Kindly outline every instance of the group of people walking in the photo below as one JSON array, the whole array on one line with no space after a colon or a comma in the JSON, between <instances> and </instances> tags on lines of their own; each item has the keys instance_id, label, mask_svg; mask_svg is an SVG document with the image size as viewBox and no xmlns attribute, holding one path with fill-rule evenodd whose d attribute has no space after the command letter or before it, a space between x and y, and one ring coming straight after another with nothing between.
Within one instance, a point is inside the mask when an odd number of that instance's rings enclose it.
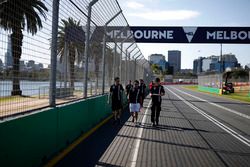
<instances>
[{"instance_id":1,"label":"group of people walking","mask_svg":"<svg viewBox=\"0 0 250 167\"><path fill-rule=\"evenodd\" d=\"M138 80L140 81L136 80L132 83L131 79L127 85L126 84L125 90L126 95L129 105L129 109L132 117L132 121L136 124L138 124L138 114L143 107L143 103L148 91L147 87L143 80L142 79ZM149 93L152 99L151 112L151 118L152 126L158 126L159 124L159 119L161 108L161 103L162 99L161 96L165 95L164 87L160 84L160 79L156 78L154 82L152 81L149 86ZM114 120L114 124L120 124L121 122L120 118L121 118L123 98L123 94L124 90L123 86L120 84L120 80L118 76L114 79L115 83L110 87L110 96L112 100L112 108Z\"/></svg>"}]
</instances>

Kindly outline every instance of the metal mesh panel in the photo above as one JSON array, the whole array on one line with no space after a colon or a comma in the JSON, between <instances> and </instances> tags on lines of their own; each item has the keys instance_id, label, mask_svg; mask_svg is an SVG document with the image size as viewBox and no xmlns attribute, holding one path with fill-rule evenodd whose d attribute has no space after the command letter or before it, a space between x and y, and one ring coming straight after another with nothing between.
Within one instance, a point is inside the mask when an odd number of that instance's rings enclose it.
<instances>
[{"instance_id":1,"label":"metal mesh panel","mask_svg":"<svg viewBox=\"0 0 250 167\"><path fill-rule=\"evenodd\" d=\"M36 1L26 1L28 2L10 0L1 2L0 11L0 59L2 60L0 84L0 117L4 117L11 114L15 114L39 108L48 106L49 104L48 98L49 86L50 43L49 38L51 38L52 3L49 1L43 1L40 3L36 3Z\"/></svg>"},{"instance_id":2,"label":"metal mesh panel","mask_svg":"<svg viewBox=\"0 0 250 167\"><path fill-rule=\"evenodd\" d=\"M125 39L121 39L121 35L130 32L129 26L116 0L100 0L95 2L90 0L81 1L75 0L57 0L53 1L49 0L43 0L39 1L31 0L24 4L23 1L11 0L0 2L0 93L0 117L21 113L44 107L51 106L80 99L102 94L109 91L109 88L116 76L121 77L121 83L125 84L127 80L131 80L143 78L148 83L151 79L152 74L150 71L149 65L142 55L131 34ZM110 29L117 28L117 33L110 37ZM90 26L88 23L88 18L90 18Z\"/></svg>"},{"instance_id":3,"label":"metal mesh panel","mask_svg":"<svg viewBox=\"0 0 250 167\"><path fill-rule=\"evenodd\" d=\"M199 75L198 78L198 85L208 87L217 88L221 88L222 76L222 74L211 74L209 75Z\"/></svg>"}]
</instances>

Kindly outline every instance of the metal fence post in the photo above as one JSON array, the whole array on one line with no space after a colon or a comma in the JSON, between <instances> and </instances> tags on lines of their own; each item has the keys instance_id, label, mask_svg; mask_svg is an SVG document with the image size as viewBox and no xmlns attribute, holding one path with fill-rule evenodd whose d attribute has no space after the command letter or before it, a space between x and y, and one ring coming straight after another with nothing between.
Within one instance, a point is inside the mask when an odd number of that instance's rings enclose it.
<instances>
[{"instance_id":1,"label":"metal fence post","mask_svg":"<svg viewBox=\"0 0 250 167\"><path fill-rule=\"evenodd\" d=\"M127 78L127 62L128 58L127 55L128 57L128 52L126 48L125 57L125 76L124 81L125 79L124 83L126 86Z\"/></svg>"},{"instance_id":2,"label":"metal fence post","mask_svg":"<svg viewBox=\"0 0 250 167\"><path fill-rule=\"evenodd\" d=\"M112 69L113 69L112 76L113 80L115 77L115 70L116 72L115 67L116 60L117 50L117 44L115 41L114 53L113 62L112 66L113 65Z\"/></svg>"},{"instance_id":3,"label":"metal fence post","mask_svg":"<svg viewBox=\"0 0 250 167\"><path fill-rule=\"evenodd\" d=\"M84 95L83 95L85 99L87 96L88 80L88 63L89 53L89 49L90 27L91 18L92 6L99 0L93 0L89 3L88 8L88 15L87 19L86 32L86 38L85 51L84 56L85 54L85 67L84 84Z\"/></svg>"},{"instance_id":4,"label":"metal fence post","mask_svg":"<svg viewBox=\"0 0 250 167\"><path fill-rule=\"evenodd\" d=\"M121 43L121 48L120 46L121 51L121 55L119 69L119 76L122 81L122 61L123 47L123 43L133 35L131 33L129 36L124 39ZM124 84L126 84L126 65L127 53L126 55L127 51L126 49L125 56L125 61L124 68L125 66L124 71L125 69L124 78Z\"/></svg>"},{"instance_id":5,"label":"metal fence post","mask_svg":"<svg viewBox=\"0 0 250 167\"><path fill-rule=\"evenodd\" d=\"M122 62L123 48L123 42L121 42L120 51L121 49L121 55L119 65L119 75L121 81L122 79Z\"/></svg>"},{"instance_id":6,"label":"metal fence post","mask_svg":"<svg viewBox=\"0 0 250 167\"><path fill-rule=\"evenodd\" d=\"M132 45L133 47L133 45L135 42L132 43L126 48L126 51L125 55L126 53L125 62L125 83L126 85L126 81L127 81L129 77L128 78L129 71L128 73L129 70L129 66L128 68L129 63L128 62L128 57L130 62L130 56L129 58L130 54L129 55L128 50Z\"/></svg>"},{"instance_id":7,"label":"metal fence post","mask_svg":"<svg viewBox=\"0 0 250 167\"><path fill-rule=\"evenodd\" d=\"M127 79L130 80L131 80L130 71L131 71L130 67L131 55L130 56L131 51L128 55L128 74L127 72L128 76Z\"/></svg>"},{"instance_id":8,"label":"metal fence post","mask_svg":"<svg viewBox=\"0 0 250 167\"><path fill-rule=\"evenodd\" d=\"M57 53L57 42L58 26L59 8L59 1L61 0L53 0L53 8L52 32L51 52L51 66L50 73L51 71L50 80L50 84L49 99L49 103L51 107L55 107L56 105L56 100L55 102L56 96L56 77Z\"/></svg>"},{"instance_id":9,"label":"metal fence post","mask_svg":"<svg viewBox=\"0 0 250 167\"><path fill-rule=\"evenodd\" d=\"M105 25L104 30L103 42L102 55L102 68L103 66L102 71L102 94L104 94L105 86L105 59L106 55L105 57L106 51L106 27Z\"/></svg>"},{"instance_id":10,"label":"metal fence post","mask_svg":"<svg viewBox=\"0 0 250 167\"><path fill-rule=\"evenodd\" d=\"M134 81L136 78L136 70L137 72L136 68L137 68L136 62L137 60L142 54L138 55L134 60Z\"/></svg>"},{"instance_id":11,"label":"metal fence post","mask_svg":"<svg viewBox=\"0 0 250 167\"><path fill-rule=\"evenodd\" d=\"M122 13L121 9L119 12L115 14L112 18L107 21L104 26L104 32L103 43L102 58L102 65L103 69L102 74L102 94L104 94L105 90L105 61L106 55L105 57L106 52L105 54L106 50L106 29L108 24L113 20L121 13Z\"/></svg>"}]
</instances>

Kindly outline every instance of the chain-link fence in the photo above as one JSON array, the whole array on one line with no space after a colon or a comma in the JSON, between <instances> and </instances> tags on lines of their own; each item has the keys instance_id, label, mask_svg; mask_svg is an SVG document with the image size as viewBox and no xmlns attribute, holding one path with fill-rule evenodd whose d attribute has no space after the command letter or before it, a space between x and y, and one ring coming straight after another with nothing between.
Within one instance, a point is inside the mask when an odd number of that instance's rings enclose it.
<instances>
[{"instance_id":1,"label":"chain-link fence","mask_svg":"<svg viewBox=\"0 0 250 167\"><path fill-rule=\"evenodd\" d=\"M201 86L208 87L217 88L221 88L222 84L222 74L211 74L207 75L199 75L198 78L198 85Z\"/></svg>"},{"instance_id":2,"label":"chain-link fence","mask_svg":"<svg viewBox=\"0 0 250 167\"><path fill-rule=\"evenodd\" d=\"M144 59L142 53L133 39L133 34L127 34L127 38L121 41L121 36L125 32L130 32L129 25L121 10L120 6L116 0L86 0L82 1L74 0L30 0L28 1L6 0L0 2L0 118L37 109L80 99L103 94L109 90L115 76L121 77L121 83L125 84L128 79L132 80L142 78L148 83L151 79L151 74L148 62ZM111 29L115 27L119 27L115 34Z\"/></svg>"},{"instance_id":3,"label":"chain-link fence","mask_svg":"<svg viewBox=\"0 0 250 167\"><path fill-rule=\"evenodd\" d=\"M226 78L226 73L222 79L223 74L211 74L207 75L199 75L198 78L198 85L200 86L216 88L220 88L225 85L225 82L230 83L232 83L234 88L234 92L240 95L241 96L250 96L250 81L249 77L236 77L238 78L231 77L227 79Z\"/></svg>"}]
</instances>

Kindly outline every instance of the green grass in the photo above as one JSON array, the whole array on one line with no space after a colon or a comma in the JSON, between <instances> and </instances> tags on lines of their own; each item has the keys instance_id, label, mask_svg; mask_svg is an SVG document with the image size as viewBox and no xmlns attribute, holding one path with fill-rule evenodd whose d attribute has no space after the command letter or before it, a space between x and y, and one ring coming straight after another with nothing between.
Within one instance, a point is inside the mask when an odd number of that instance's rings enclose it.
<instances>
[{"instance_id":1,"label":"green grass","mask_svg":"<svg viewBox=\"0 0 250 167\"><path fill-rule=\"evenodd\" d=\"M9 96L7 97L2 97L0 98L0 102L6 102L16 100L21 98L23 97L17 96Z\"/></svg>"},{"instance_id":2,"label":"green grass","mask_svg":"<svg viewBox=\"0 0 250 167\"><path fill-rule=\"evenodd\" d=\"M223 97L225 98L234 99L246 102L249 102L250 104L250 96L249 98L248 93L236 93L226 94L220 95L207 92L201 91L198 90L198 86L196 85L192 86L194 85L190 86L185 86L183 87L194 91L208 93L206 94L211 94L217 96Z\"/></svg>"}]
</instances>

